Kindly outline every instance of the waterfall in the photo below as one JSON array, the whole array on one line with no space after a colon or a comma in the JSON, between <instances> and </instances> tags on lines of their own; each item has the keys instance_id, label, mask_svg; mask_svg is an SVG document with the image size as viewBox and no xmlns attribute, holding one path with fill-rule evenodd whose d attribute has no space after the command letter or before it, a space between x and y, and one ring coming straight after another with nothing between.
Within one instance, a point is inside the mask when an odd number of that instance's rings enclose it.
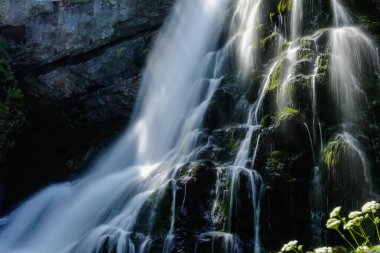
<instances>
[{"instance_id":1,"label":"waterfall","mask_svg":"<svg viewBox=\"0 0 380 253\"><path fill-rule=\"evenodd\" d=\"M348 13L338 0L333 0L332 2L334 17L334 27L330 33L331 60L330 83L331 93L335 102L337 117L342 124L342 132L336 136L335 141L340 142L348 147L343 159L347 160L337 168L330 168L329 175L329 193L336 196L328 196L333 199L342 192L336 186L337 182L344 178L345 186L354 189L355 194L349 199L339 201L346 203L348 207L355 208L359 206L361 201L367 200L372 190L372 183L370 179L369 165L366 161L365 155L357 141L352 130L349 125L360 120L360 113L368 106L366 94L363 87L363 78L370 73L379 73L380 67L377 47L373 41L362 31L358 28L352 25L352 20ZM330 205L338 201L329 199ZM340 168L345 163L345 172ZM360 179L361 183L356 181Z\"/></svg>"},{"instance_id":2,"label":"waterfall","mask_svg":"<svg viewBox=\"0 0 380 253\"><path fill-rule=\"evenodd\" d=\"M28 200L7 217L0 219L0 251L12 253L80 253L84 252L107 253L189 252L237 253L244 252L261 253L276 247L271 234L288 237L280 234L299 229L315 247L324 242L327 236L323 230L327 209L337 205L356 208L373 195L374 187L371 178L371 164L359 125L369 107L364 77L380 74L380 67L377 46L363 30L356 26L342 3L338 0L331 1L331 24L316 24L320 19L321 0L289 0L280 2L259 0L178 0L155 40L148 57L141 81L141 87L131 121L124 132L84 175L74 181L49 186ZM96 0L93 11L100 17L102 1ZM317 33L309 30L323 26ZM292 224L306 220L305 224ZM348 188L354 193L345 194ZM277 14L277 21L271 19Z\"/></svg>"},{"instance_id":3,"label":"waterfall","mask_svg":"<svg viewBox=\"0 0 380 253\"><path fill-rule=\"evenodd\" d=\"M206 107L203 102L209 100L210 96L204 95L205 86L209 85L209 93L213 92L220 77L213 77L207 82L197 81L208 72L209 64L207 53L214 50L225 19L227 1L201 0L197 1L179 1L166 23L165 27L160 33L150 54L143 77L141 90L131 124L117 142L84 177L74 182L51 186L32 198L10 215L8 222L0 235L0 249L5 252L16 252L23 251L43 253L60 252L91 252L102 247L104 240L118 252L135 252L138 246L126 238L133 228L138 213L145 201L159 188L171 182L175 162L181 160L179 146L187 146L182 143L191 132L199 127L201 122L193 118L202 119L202 115L193 115L205 113L200 107ZM187 131L182 131L184 126ZM108 238L113 238L110 242Z\"/></svg>"}]
</instances>

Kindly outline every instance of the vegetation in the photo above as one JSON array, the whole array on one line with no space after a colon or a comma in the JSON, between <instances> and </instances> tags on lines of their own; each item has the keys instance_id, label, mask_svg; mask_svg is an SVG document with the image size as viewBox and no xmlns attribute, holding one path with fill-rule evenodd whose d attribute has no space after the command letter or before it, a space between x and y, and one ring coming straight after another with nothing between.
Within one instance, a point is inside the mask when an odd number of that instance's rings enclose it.
<instances>
[{"instance_id":1,"label":"vegetation","mask_svg":"<svg viewBox=\"0 0 380 253\"><path fill-rule=\"evenodd\" d=\"M277 6L277 9L279 13L281 13L290 12L291 10L292 4L292 0L280 0Z\"/></svg>"},{"instance_id":2,"label":"vegetation","mask_svg":"<svg viewBox=\"0 0 380 253\"><path fill-rule=\"evenodd\" d=\"M277 64L270 77L270 81L269 85L268 90L273 90L278 88L280 84L282 78L282 74L284 67L285 61L286 61L285 59L281 59Z\"/></svg>"},{"instance_id":3,"label":"vegetation","mask_svg":"<svg viewBox=\"0 0 380 253\"><path fill-rule=\"evenodd\" d=\"M341 216L341 207L337 207L332 210L329 218L326 223L326 229L335 230L347 244L351 251L356 253L375 252L379 252L380 248L380 232L379 229L380 219L376 214L380 208L380 204L375 201L370 201L363 205L360 211L351 211L347 217ZM280 252L291 252L302 253L303 246L298 244L298 240L293 240L283 246ZM331 247L322 247L313 250L316 253L333 253L334 249ZM377 237L375 241L369 235L369 224L375 227ZM379 245L374 245L378 243Z\"/></svg>"},{"instance_id":4,"label":"vegetation","mask_svg":"<svg viewBox=\"0 0 380 253\"><path fill-rule=\"evenodd\" d=\"M339 163L341 157L345 155L347 151L347 144L342 136L338 135L333 141L330 141L324 150L324 161L326 165L330 168L335 166L335 165Z\"/></svg>"},{"instance_id":5,"label":"vegetation","mask_svg":"<svg viewBox=\"0 0 380 253\"><path fill-rule=\"evenodd\" d=\"M276 32L272 32L271 34L260 41L260 47L265 50L266 50L269 42L274 41L272 40L276 37L277 33Z\"/></svg>"},{"instance_id":6,"label":"vegetation","mask_svg":"<svg viewBox=\"0 0 380 253\"><path fill-rule=\"evenodd\" d=\"M5 44L0 40L0 105L1 103L0 110L0 115L4 115L8 110L9 104L16 104L21 103L24 96L23 92L17 87L17 83L14 76L10 62L9 56L6 49Z\"/></svg>"}]
</instances>

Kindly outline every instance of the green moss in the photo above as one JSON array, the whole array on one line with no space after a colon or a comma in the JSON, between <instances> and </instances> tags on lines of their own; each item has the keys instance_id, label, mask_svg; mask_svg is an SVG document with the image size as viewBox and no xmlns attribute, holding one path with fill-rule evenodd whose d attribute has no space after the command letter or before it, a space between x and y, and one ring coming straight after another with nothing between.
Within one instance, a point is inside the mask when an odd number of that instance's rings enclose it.
<instances>
[{"instance_id":1,"label":"green moss","mask_svg":"<svg viewBox=\"0 0 380 253\"><path fill-rule=\"evenodd\" d=\"M324 162L329 168L334 167L338 164L342 157L344 157L348 150L348 146L346 142L344 140L342 136L338 135L333 140L328 143L324 150Z\"/></svg>"},{"instance_id":2,"label":"green moss","mask_svg":"<svg viewBox=\"0 0 380 253\"><path fill-rule=\"evenodd\" d=\"M279 87L281 82L284 65L285 59L281 59L277 64L277 65L271 75L268 90L273 90L278 88Z\"/></svg>"},{"instance_id":3,"label":"green moss","mask_svg":"<svg viewBox=\"0 0 380 253\"><path fill-rule=\"evenodd\" d=\"M22 89L16 88L11 88L7 90L8 100L17 101L22 101L24 97L24 95L22 91L20 90Z\"/></svg>"},{"instance_id":4,"label":"green moss","mask_svg":"<svg viewBox=\"0 0 380 253\"><path fill-rule=\"evenodd\" d=\"M272 32L272 34L271 34L265 38L261 40L260 41L260 47L265 50L266 49L269 42L273 41L274 37L275 39L276 33L277 32Z\"/></svg>"},{"instance_id":5,"label":"green moss","mask_svg":"<svg viewBox=\"0 0 380 253\"><path fill-rule=\"evenodd\" d=\"M280 0L277 6L277 9L278 13L283 13L292 11L291 10L292 4L292 0Z\"/></svg>"},{"instance_id":6,"label":"green moss","mask_svg":"<svg viewBox=\"0 0 380 253\"><path fill-rule=\"evenodd\" d=\"M235 128L231 128L227 130L226 138L228 143L228 145L231 149L231 151L234 155L235 154L238 152L241 142L240 130Z\"/></svg>"},{"instance_id":7,"label":"green moss","mask_svg":"<svg viewBox=\"0 0 380 253\"><path fill-rule=\"evenodd\" d=\"M261 31L265 29L265 25L264 24L260 24L255 28L259 31Z\"/></svg>"},{"instance_id":8,"label":"green moss","mask_svg":"<svg viewBox=\"0 0 380 253\"><path fill-rule=\"evenodd\" d=\"M273 150L271 153L271 158L278 159L282 159L286 157L287 156L286 152L278 150Z\"/></svg>"},{"instance_id":9,"label":"green moss","mask_svg":"<svg viewBox=\"0 0 380 253\"><path fill-rule=\"evenodd\" d=\"M289 154L284 151L277 150L273 150L268 161L268 165L273 168L277 169L275 170L281 171L285 169L286 161L287 158Z\"/></svg>"},{"instance_id":10,"label":"green moss","mask_svg":"<svg viewBox=\"0 0 380 253\"><path fill-rule=\"evenodd\" d=\"M272 23L273 21L273 17L277 14L274 12L270 12L269 18Z\"/></svg>"},{"instance_id":11,"label":"green moss","mask_svg":"<svg viewBox=\"0 0 380 253\"><path fill-rule=\"evenodd\" d=\"M3 107L8 105L9 103L20 102L23 100L24 96L23 92L18 88L10 62L10 58L7 52L5 44L0 37L0 103L3 103Z\"/></svg>"},{"instance_id":12,"label":"green moss","mask_svg":"<svg viewBox=\"0 0 380 253\"><path fill-rule=\"evenodd\" d=\"M320 55L318 64L318 75L322 75L322 77L327 77L329 73L329 57L325 54L321 55Z\"/></svg>"},{"instance_id":13,"label":"green moss","mask_svg":"<svg viewBox=\"0 0 380 253\"><path fill-rule=\"evenodd\" d=\"M9 109L5 104L1 103L0 104L0 118L6 116L8 114L9 110Z\"/></svg>"},{"instance_id":14,"label":"green moss","mask_svg":"<svg viewBox=\"0 0 380 253\"><path fill-rule=\"evenodd\" d=\"M299 110L287 107L285 107L283 111L280 113L280 117L283 116L294 115L299 114Z\"/></svg>"},{"instance_id":15,"label":"green moss","mask_svg":"<svg viewBox=\"0 0 380 253\"><path fill-rule=\"evenodd\" d=\"M266 128L270 126L271 122L271 120L272 114L268 114L266 115L261 119L261 123L262 127Z\"/></svg>"},{"instance_id":16,"label":"green moss","mask_svg":"<svg viewBox=\"0 0 380 253\"><path fill-rule=\"evenodd\" d=\"M292 108L286 107L282 110L284 111L279 112L279 114L277 115L275 124L278 125L283 121L289 118L290 117L297 116L299 114L299 110L294 109Z\"/></svg>"}]
</instances>

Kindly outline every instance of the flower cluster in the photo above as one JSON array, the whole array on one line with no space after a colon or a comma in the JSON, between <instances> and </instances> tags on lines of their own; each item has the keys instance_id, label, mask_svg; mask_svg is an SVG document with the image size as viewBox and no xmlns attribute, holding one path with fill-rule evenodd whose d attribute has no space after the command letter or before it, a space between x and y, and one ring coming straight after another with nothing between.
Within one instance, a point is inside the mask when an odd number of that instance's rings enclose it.
<instances>
[{"instance_id":1,"label":"flower cluster","mask_svg":"<svg viewBox=\"0 0 380 253\"><path fill-rule=\"evenodd\" d=\"M375 201L370 201L363 205L360 211L353 211L349 213L347 217L340 214L342 207L337 207L332 210L326 224L327 229L335 229L351 248L351 252L359 253L380 252L380 230L378 226L380 223L380 218L375 214L380 208L380 204ZM281 253L288 252L303 253L302 249L302 245L298 246L298 241L294 240L284 245L281 250ZM367 234L364 228L367 228L368 223L371 223L375 226L377 237L379 244L373 247L372 237ZM321 247L314 250L314 253L333 253L334 250L330 247ZM344 232L342 229L343 226Z\"/></svg>"},{"instance_id":2,"label":"flower cluster","mask_svg":"<svg viewBox=\"0 0 380 253\"><path fill-rule=\"evenodd\" d=\"M347 230L353 229L355 225L356 226L360 226L362 222L364 219L364 217L363 216L360 216L356 217L350 220L344 225L344 229Z\"/></svg>"},{"instance_id":3,"label":"flower cluster","mask_svg":"<svg viewBox=\"0 0 380 253\"><path fill-rule=\"evenodd\" d=\"M371 249L367 246L359 246L356 250L356 252L361 252L359 253L364 252L369 252L370 250Z\"/></svg>"},{"instance_id":4,"label":"flower cluster","mask_svg":"<svg viewBox=\"0 0 380 253\"><path fill-rule=\"evenodd\" d=\"M302 247L302 245L298 245L297 246L298 242L297 240L292 240L294 241L291 241L286 244L284 244L280 252L289 252L291 251L302 252L303 245Z\"/></svg>"},{"instance_id":5,"label":"flower cluster","mask_svg":"<svg viewBox=\"0 0 380 253\"><path fill-rule=\"evenodd\" d=\"M348 219L353 219L357 217L362 215L362 212L358 211L352 211L354 212L350 212L348 217L350 218Z\"/></svg>"},{"instance_id":6,"label":"flower cluster","mask_svg":"<svg viewBox=\"0 0 380 253\"><path fill-rule=\"evenodd\" d=\"M331 218L327 221L326 226L329 229L337 229L341 223L341 220L335 218Z\"/></svg>"},{"instance_id":7,"label":"flower cluster","mask_svg":"<svg viewBox=\"0 0 380 253\"><path fill-rule=\"evenodd\" d=\"M332 253L333 251L334 250L330 247L322 247L315 249L314 252L317 253Z\"/></svg>"},{"instance_id":8,"label":"flower cluster","mask_svg":"<svg viewBox=\"0 0 380 253\"><path fill-rule=\"evenodd\" d=\"M330 218L335 218L339 216L341 209L341 207L338 207L334 208L330 214Z\"/></svg>"},{"instance_id":9,"label":"flower cluster","mask_svg":"<svg viewBox=\"0 0 380 253\"><path fill-rule=\"evenodd\" d=\"M365 213L373 213L373 214L377 212L378 209L380 209L380 204L375 201L371 201L366 203L362 206L362 212Z\"/></svg>"}]
</instances>

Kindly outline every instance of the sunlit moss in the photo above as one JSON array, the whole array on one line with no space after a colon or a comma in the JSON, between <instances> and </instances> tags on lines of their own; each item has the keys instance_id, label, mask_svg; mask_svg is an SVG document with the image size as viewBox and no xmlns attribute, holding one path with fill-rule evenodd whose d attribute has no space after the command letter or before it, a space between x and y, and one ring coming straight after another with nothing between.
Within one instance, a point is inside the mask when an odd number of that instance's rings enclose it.
<instances>
[{"instance_id":1,"label":"sunlit moss","mask_svg":"<svg viewBox=\"0 0 380 253\"><path fill-rule=\"evenodd\" d=\"M328 143L324 150L324 163L329 167L333 167L337 165L341 159L346 153L348 147L342 136L337 136L336 138Z\"/></svg>"},{"instance_id":2,"label":"sunlit moss","mask_svg":"<svg viewBox=\"0 0 380 253\"><path fill-rule=\"evenodd\" d=\"M280 84L282 77L284 67L285 59L283 59L279 61L272 74L271 73L270 81L269 85L268 90L272 90L277 89L280 85Z\"/></svg>"},{"instance_id":3,"label":"sunlit moss","mask_svg":"<svg viewBox=\"0 0 380 253\"><path fill-rule=\"evenodd\" d=\"M279 13L281 13L290 12L291 10L292 4L292 0L280 0L277 6L277 9Z\"/></svg>"},{"instance_id":4,"label":"sunlit moss","mask_svg":"<svg viewBox=\"0 0 380 253\"><path fill-rule=\"evenodd\" d=\"M269 42L273 41L273 40L276 36L276 32L272 32L270 35L261 40L260 41L260 46L262 49L266 49Z\"/></svg>"}]
</instances>

